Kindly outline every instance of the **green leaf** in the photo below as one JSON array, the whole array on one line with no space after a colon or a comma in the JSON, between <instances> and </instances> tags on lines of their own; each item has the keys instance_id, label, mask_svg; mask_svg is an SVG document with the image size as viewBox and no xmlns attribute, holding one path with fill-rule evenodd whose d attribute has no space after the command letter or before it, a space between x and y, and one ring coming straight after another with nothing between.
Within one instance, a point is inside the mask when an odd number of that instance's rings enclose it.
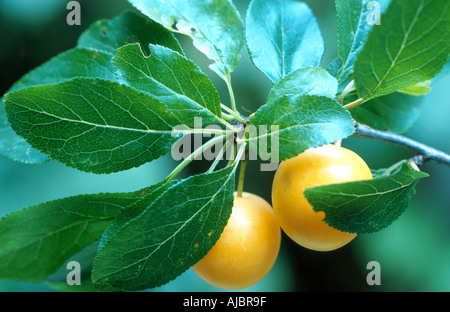
<instances>
[{"instance_id":1,"label":"green leaf","mask_svg":"<svg viewBox=\"0 0 450 312\"><path fill-rule=\"evenodd\" d=\"M444 78L448 78L448 76L450 73L450 58L449 58L443 68L439 73L439 74L432 79L432 83L434 83Z\"/></svg>"},{"instance_id":2,"label":"green leaf","mask_svg":"<svg viewBox=\"0 0 450 312\"><path fill-rule=\"evenodd\" d=\"M353 72L353 66L357 56L366 41L367 37L373 26L368 21L369 16L373 11L373 10L370 4L371 0L336 0L337 22L337 33L338 55L342 63L336 77L338 78L339 82L345 81ZM377 0L381 11L380 13L385 11L389 4L390 0Z\"/></svg>"},{"instance_id":3,"label":"green leaf","mask_svg":"<svg viewBox=\"0 0 450 312\"><path fill-rule=\"evenodd\" d=\"M169 109L156 98L115 82L105 80L80 78L58 84L27 88L7 95L6 110L13 129L34 147L67 165L85 171L99 173L111 173L136 167L166 154L177 139L172 133L174 126L183 124Z\"/></svg>"},{"instance_id":4,"label":"green leaf","mask_svg":"<svg viewBox=\"0 0 450 312\"><path fill-rule=\"evenodd\" d=\"M326 69L332 76L337 77L338 77L338 73L341 68L343 65L343 64L339 57L336 57L330 62L326 68Z\"/></svg>"},{"instance_id":5,"label":"green leaf","mask_svg":"<svg viewBox=\"0 0 450 312\"><path fill-rule=\"evenodd\" d=\"M98 50L104 51L112 55L116 54L118 48L127 44L136 42L141 44L147 55L149 52L147 48L150 43L164 46L183 54L183 50L176 39L171 32L157 23L139 14L129 11L125 12L111 20L106 19L100 20L94 23L85 31L80 36L78 42L78 46Z\"/></svg>"},{"instance_id":6,"label":"green leaf","mask_svg":"<svg viewBox=\"0 0 450 312\"><path fill-rule=\"evenodd\" d=\"M80 48L75 48L62 53L25 75L10 88L9 93L15 91L29 87L39 85L43 85L56 83L71 79L75 77L85 77L102 78L111 80L115 80L115 77L110 55L97 51ZM7 118L3 103L0 106L0 155L15 161L30 164L38 164L47 161L49 158L44 154L34 149L21 137L14 132Z\"/></svg>"},{"instance_id":7,"label":"green leaf","mask_svg":"<svg viewBox=\"0 0 450 312\"><path fill-rule=\"evenodd\" d=\"M44 162L48 160L48 156L31 147L23 138L17 135L11 127L6 114L4 104L5 99L3 97L0 104L0 156L8 159L26 164L39 164Z\"/></svg>"},{"instance_id":8,"label":"green leaf","mask_svg":"<svg viewBox=\"0 0 450 312\"><path fill-rule=\"evenodd\" d=\"M415 192L415 186L418 180L428 176L426 173L417 171L410 166L407 161L403 161L381 172L372 180L359 181L346 183L322 186L306 189L304 194L313 207L315 211L321 211L325 212L325 221L331 226L343 231L360 234L376 232L387 227L401 215L407 207L411 198Z\"/></svg>"},{"instance_id":9,"label":"green leaf","mask_svg":"<svg viewBox=\"0 0 450 312\"><path fill-rule=\"evenodd\" d=\"M141 191L126 193L112 193L81 195L57 200L44 203L8 214L0 220L0 278L28 281L41 281L54 272L73 255L94 241L98 240L120 211L141 198Z\"/></svg>"},{"instance_id":10,"label":"green leaf","mask_svg":"<svg viewBox=\"0 0 450 312\"><path fill-rule=\"evenodd\" d=\"M109 239L113 237L126 223L139 216L145 209L149 205L158 197L163 193L169 188L175 185L180 182L178 180L174 180L168 181L166 179L158 183L140 191L140 198L131 204L117 215L113 223L107 228L103 234L98 247L99 251L107 243Z\"/></svg>"},{"instance_id":11,"label":"green leaf","mask_svg":"<svg viewBox=\"0 0 450 312\"><path fill-rule=\"evenodd\" d=\"M8 92L9 93L29 87L33 86L53 84L69 80L80 77L94 78L98 78L115 81L116 80L111 58L109 54L96 50L81 48L73 48L54 57L42 65L31 71L14 84Z\"/></svg>"},{"instance_id":12,"label":"green leaf","mask_svg":"<svg viewBox=\"0 0 450 312\"><path fill-rule=\"evenodd\" d=\"M280 80L278 83L273 86L269 93L267 102L270 103L275 102L284 96L287 96L293 98L305 95L313 95L324 96L332 98L335 96L338 88L337 80L322 68L307 67L296 70Z\"/></svg>"},{"instance_id":13,"label":"green leaf","mask_svg":"<svg viewBox=\"0 0 450 312\"><path fill-rule=\"evenodd\" d=\"M235 180L234 168L228 167L216 172L192 176L167 189L162 195L148 205L143 212L116 231L114 236L109 239L99 252L94 263L92 278L95 284L127 290L139 290L159 286L174 279L201 259L217 241L227 222L233 205Z\"/></svg>"},{"instance_id":14,"label":"green leaf","mask_svg":"<svg viewBox=\"0 0 450 312\"><path fill-rule=\"evenodd\" d=\"M414 96L421 96L426 94L430 92L431 90L430 86L431 82L431 80L427 80L427 81L416 84L402 89L398 91L398 92Z\"/></svg>"},{"instance_id":15,"label":"green leaf","mask_svg":"<svg viewBox=\"0 0 450 312\"><path fill-rule=\"evenodd\" d=\"M96 255L99 242L99 240L95 240L95 241L74 254L59 267L56 271L46 278L45 283L51 287L60 291L73 292L96 292L98 291L92 282L91 275L92 265ZM80 265L80 285L68 285L67 279L71 277L70 273L76 273L73 270L72 261L77 261Z\"/></svg>"},{"instance_id":16,"label":"green leaf","mask_svg":"<svg viewBox=\"0 0 450 312\"><path fill-rule=\"evenodd\" d=\"M114 236L116 232L126 223L141 213L148 204L152 202L166 190L180 181L175 180L169 181L163 180L163 181L135 192L129 193L128 203L126 203L126 207L117 214L112 222L103 233L100 239L95 241L72 256L53 274L46 279L46 283L55 288L65 291L98 291L91 279L92 268L96 255L110 237ZM68 286L66 280L68 271L66 267L68 261L79 261L81 268L81 285L76 287Z\"/></svg>"},{"instance_id":17,"label":"green leaf","mask_svg":"<svg viewBox=\"0 0 450 312\"><path fill-rule=\"evenodd\" d=\"M450 51L450 2L446 1L422 0L412 0L407 2L400 0L392 0L391 4L381 19L381 25L373 28L362 50L359 54L355 63L355 71L354 78L356 87L361 97L366 100L374 98L400 90L404 88L430 79L440 72L447 61Z\"/></svg>"},{"instance_id":18,"label":"green leaf","mask_svg":"<svg viewBox=\"0 0 450 312\"><path fill-rule=\"evenodd\" d=\"M201 118L204 124L218 123L221 119L221 112L219 95L213 84L197 65L180 54L162 46L150 45L150 56L146 57L143 54L138 44L132 44L120 48L113 60L114 66L119 82L126 84L140 91L148 93L157 98L163 103L167 105L175 114L179 113L177 118L194 121L194 118Z\"/></svg>"},{"instance_id":19,"label":"green leaf","mask_svg":"<svg viewBox=\"0 0 450 312\"><path fill-rule=\"evenodd\" d=\"M349 112L334 99L328 97L311 95L305 95L293 98L286 96L266 104L259 108L255 114L250 117L249 125L256 129L255 133L250 133L247 139L254 150L259 146L258 151L261 156L261 151L269 151L274 156L276 152L280 161L296 156L308 148L324 145L349 136L354 132L354 127L353 120Z\"/></svg>"},{"instance_id":20,"label":"green leaf","mask_svg":"<svg viewBox=\"0 0 450 312\"><path fill-rule=\"evenodd\" d=\"M274 84L290 73L298 69L308 66L319 66L324 52L324 42L322 36L321 31L313 13L305 3L296 1L276 0L269 1L265 0L253 0L250 4L247 14L246 25L246 36L248 49L252 60L257 67L269 77Z\"/></svg>"},{"instance_id":21,"label":"green leaf","mask_svg":"<svg viewBox=\"0 0 450 312\"><path fill-rule=\"evenodd\" d=\"M209 67L221 77L226 80L229 75L234 69L239 61L244 42L244 34L242 22L238 12L230 0L192 0L188 1L182 0L127 0L144 14L159 23L171 30L185 34L192 38L194 46L214 62Z\"/></svg>"},{"instance_id":22,"label":"green leaf","mask_svg":"<svg viewBox=\"0 0 450 312\"><path fill-rule=\"evenodd\" d=\"M362 105L361 105L350 110L351 113L355 120L370 127L380 130L389 130L398 133L404 133L420 118L420 109L424 98L395 92L391 94L370 100Z\"/></svg>"}]
</instances>

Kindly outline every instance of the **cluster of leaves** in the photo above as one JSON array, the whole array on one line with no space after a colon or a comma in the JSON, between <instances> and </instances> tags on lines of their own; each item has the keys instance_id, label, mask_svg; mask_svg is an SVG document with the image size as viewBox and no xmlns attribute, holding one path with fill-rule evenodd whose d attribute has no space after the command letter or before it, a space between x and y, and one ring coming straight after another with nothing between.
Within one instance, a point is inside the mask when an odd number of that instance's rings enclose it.
<instances>
[{"instance_id":1,"label":"cluster of leaves","mask_svg":"<svg viewBox=\"0 0 450 312\"><path fill-rule=\"evenodd\" d=\"M277 125L277 131L265 133L267 137L278 136L279 160L288 159L311 147L332 143L353 135L355 119L376 128L403 132L417 119L418 96L428 92L427 82L443 69L450 52L450 3L430 0L380 0L383 13L380 25L372 26L367 21L370 11L367 0L336 0L338 23L338 57L326 69L321 67L325 44L318 24L310 8L302 2L283 0L252 0L244 23L230 0L207 1L203 0L129 0L142 14L126 12L114 19L97 21L82 34L76 47L55 57L23 77L6 94L0 107L0 155L25 163L41 163L51 158L82 171L98 173L111 173L139 166L166 154L181 137L196 133L194 118L202 117L203 126L217 123L225 130L216 132L216 142L225 140L227 131L235 129L227 120L218 93L213 84L195 63L187 58L173 32L188 35L196 48L212 60L211 69L231 87L231 74L239 61L242 49L246 46L254 63L274 84L265 104L249 117L247 123L256 127ZM47 281L55 285L65 285L65 276L58 273L67 261L82 259L89 286L99 289L139 290L159 286L175 278L202 258L217 241L230 215L235 187L235 173L239 162L237 158L222 168L176 181L172 175L159 183L135 192L80 195L40 204L6 215L0 222L0 277L28 281ZM305 194L316 210L326 211L326 222L339 229L359 233L370 233L389 226L406 208L417 181L427 175L412 168L406 160L390 168L374 172L374 179L308 189ZM257 146L259 136L242 138L240 146ZM232 102L232 108L224 108L243 121ZM363 104L348 111L344 106L356 102ZM183 130L174 133L173 128L184 124Z\"/></svg>"}]
</instances>

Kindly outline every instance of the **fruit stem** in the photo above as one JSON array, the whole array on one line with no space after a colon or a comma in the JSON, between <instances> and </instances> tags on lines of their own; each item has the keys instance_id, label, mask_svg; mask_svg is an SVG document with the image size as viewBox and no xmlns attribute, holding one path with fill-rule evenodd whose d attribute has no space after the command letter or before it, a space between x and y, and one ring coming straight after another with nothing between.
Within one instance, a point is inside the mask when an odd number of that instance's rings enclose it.
<instances>
[{"instance_id":1,"label":"fruit stem","mask_svg":"<svg viewBox=\"0 0 450 312\"><path fill-rule=\"evenodd\" d=\"M244 182L245 173L246 169L249 152L248 147L247 149L246 147L243 161L241 162L239 175L239 179L237 193L237 197L242 197Z\"/></svg>"},{"instance_id":2,"label":"fruit stem","mask_svg":"<svg viewBox=\"0 0 450 312\"><path fill-rule=\"evenodd\" d=\"M226 112L222 112L222 115L223 119L230 121L234 121L235 119L235 117L233 115L225 113Z\"/></svg>"},{"instance_id":3,"label":"fruit stem","mask_svg":"<svg viewBox=\"0 0 450 312\"><path fill-rule=\"evenodd\" d=\"M357 89L354 86L354 80L352 80L344 89L338 99L338 103L339 102L342 104L346 95L351 92Z\"/></svg>"},{"instance_id":4,"label":"fruit stem","mask_svg":"<svg viewBox=\"0 0 450 312\"><path fill-rule=\"evenodd\" d=\"M229 141L228 139L225 144L221 149L217 155L214 161L208 170L207 173L214 171L217 166L218 165L219 161L223 159L223 154L226 153L227 150L231 143L230 139Z\"/></svg>"},{"instance_id":5,"label":"fruit stem","mask_svg":"<svg viewBox=\"0 0 450 312\"><path fill-rule=\"evenodd\" d=\"M231 109L236 113L238 114L234 93L231 82L231 77L230 73L228 73L226 79L227 77L226 82L230 98L231 105Z\"/></svg>"},{"instance_id":6,"label":"fruit stem","mask_svg":"<svg viewBox=\"0 0 450 312\"><path fill-rule=\"evenodd\" d=\"M221 103L221 108L223 109L233 116L234 116L235 119L242 123L246 122L245 121L245 119L236 112L231 109L225 105Z\"/></svg>"},{"instance_id":7,"label":"fruit stem","mask_svg":"<svg viewBox=\"0 0 450 312\"><path fill-rule=\"evenodd\" d=\"M343 106L348 110L349 110L360 105L364 103L366 101L362 98L360 98L352 102L345 105Z\"/></svg>"}]
</instances>

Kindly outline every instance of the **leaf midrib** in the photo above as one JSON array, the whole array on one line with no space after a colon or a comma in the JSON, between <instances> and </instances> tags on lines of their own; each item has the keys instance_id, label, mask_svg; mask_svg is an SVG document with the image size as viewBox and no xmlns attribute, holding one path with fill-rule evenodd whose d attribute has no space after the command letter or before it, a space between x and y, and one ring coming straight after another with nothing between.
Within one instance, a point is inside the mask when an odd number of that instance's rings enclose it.
<instances>
[{"instance_id":1,"label":"leaf midrib","mask_svg":"<svg viewBox=\"0 0 450 312\"><path fill-rule=\"evenodd\" d=\"M222 118L215 113L211 111L207 104L205 100L203 101L203 105L192 99L183 93L179 93L174 90L166 85L157 80L153 77L148 75L144 70L138 68L133 64L122 57L119 58L124 62L125 62L135 70L139 72L147 79L148 79L172 93L171 95L167 95L170 97L174 96L179 97L185 101L193 104L202 110L205 110L217 119L220 123ZM156 59L163 63L171 70L167 64L160 59ZM182 88L177 78L176 81L179 85L181 90ZM203 94L200 92L197 93L203 98ZM164 97L153 94L150 94L156 97ZM176 78L175 72L172 74ZM144 89L143 92L147 92ZM145 65L148 67L148 64Z\"/></svg>"},{"instance_id":2,"label":"leaf midrib","mask_svg":"<svg viewBox=\"0 0 450 312\"><path fill-rule=\"evenodd\" d=\"M391 64L389 68L381 79L376 79L380 81L379 82L372 92L369 93L367 97L364 97L367 99L372 97L376 92L385 80L386 78L390 73L396 64L406 46L406 42L408 39L411 32L418 20L418 16L419 16L423 9L423 1L421 1L421 5L416 12L416 13L413 20L410 25L409 28L405 34L400 48ZM404 10L403 9L402 14L404 14ZM375 72L373 73L377 76Z\"/></svg>"},{"instance_id":3,"label":"leaf midrib","mask_svg":"<svg viewBox=\"0 0 450 312\"><path fill-rule=\"evenodd\" d=\"M360 27L356 27L356 31L354 30L355 28L354 27L351 18L351 23L352 23L351 28L351 33L353 34L353 38L351 43L350 48L345 59L341 68L339 71L339 79L342 74L347 68L348 64L347 62L349 61L350 57L354 52L353 49L355 45L356 39L359 29L359 28ZM356 24L358 26L361 24L361 20L363 15L363 4L361 7L360 14L358 20Z\"/></svg>"},{"instance_id":4,"label":"leaf midrib","mask_svg":"<svg viewBox=\"0 0 450 312\"><path fill-rule=\"evenodd\" d=\"M313 192L330 194L334 196L350 197L354 197L347 202L345 203L348 203L359 198L370 197L375 196L384 195L401 190L410 186L415 183L416 183L416 181L412 181L412 182L406 184L402 184L399 187L387 190L388 191L381 191L375 190L377 191L373 193L359 194L350 194L346 193L329 191L311 190ZM391 178L393 181L392 177ZM367 180L370 181L372 180ZM362 182L364 181L359 181Z\"/></svg>"},{"instance_id":5,"label":"leaf midrib","mask_svg":"<svg viewBox=\"0 0 450 312\"><path fill-rule=\"evenodd\" d=\"M78 227L79 225L93 223L101 221L105 221L115 218L112 216L108 217L92 217L89 219L81 220L62 227L59 227L53 231L46 234L28 242L17 247L12 249L9 249L8 252L12 252L16 253L17 251L22 250L38 242L42 242L51 237L59 234L62 232ZM73 245L77 244L77 241L73 241ZM8 256L8 253L5 253L4 256ZM2 257L0 253L0 258ZM61 214L63 213L58 213Z\"/></svg>"},{"instance_id":6,"label":"leaf midrib","mask_svg":"<svg viewBox=\"0 0 450 312\"><path fill-rule=\"evenodd\" d=\"M174 133L173 129L169 130L163 130L141 129L123 127L108 125L103 125L90 122L82 120L78 120L70 119L55 115L45 111L40 111L26 106L20 105L14 101L13 104L39 114L43 114L48 116L62 121L83 124L99 128L111 129L116 130L135 132L147 134L151 133L156 134L161 134ZM175 132L184 134L201 133L206 132L201 129L177 129Z\"/></svg>"},{"instance_id":7,"label":"leaf midrib","mask_svg":"<svg viewBox=\"0 0 450 312\"><path fill-rule=\"evenodd\" d=\"M105 274L101 277L97 277L97 282L105 278L105 277L114 275L126 270L144 261L139 271L133 279L139 277L145 267L147 262L154 253L156 252L169 241L175 237L193 218L205 209L220 192L225 186L234 174L232 172L226 179L222 185L214 195L210 197L207 203L206 203L191 216L188 220L184 221L178 221L184 223L178 230L168 237L162 242L158 244L158 247L152 250L147 256L127 265L122 267L118 270ZM146 209L151 209L152 206L150 206ZM152 246L147 246L144 248L148 248ZM145 213L143 212L141 216Z\"/></svg>"}]
</instances>

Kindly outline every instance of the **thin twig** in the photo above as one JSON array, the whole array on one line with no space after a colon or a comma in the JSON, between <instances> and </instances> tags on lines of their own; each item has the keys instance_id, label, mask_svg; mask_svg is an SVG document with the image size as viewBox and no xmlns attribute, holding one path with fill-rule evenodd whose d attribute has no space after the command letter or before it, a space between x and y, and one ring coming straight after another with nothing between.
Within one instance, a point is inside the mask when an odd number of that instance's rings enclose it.
<instances>
[{"instance_id":1,"label":"thin twig","mask_svg":"<svg viewBox=\"0 0 450 312\"><path fill-rule=\"evenodd\" d=\"M339 102L342 104L346 95L354 90L355 90L354 84L354 80L352 80L344 89L338 99L338 103Z\"/></svg>"},{"instance_id":2,"label":"thin twig","mask_svg":"<svg viewBox=\"0 0 450 312\"><path fill-rule=\"evenodd\" d=\"M221 103L220 105L222 109L223 109L229 113L236 118L239 122L243 123L245 122L245 118L244 118L238 113L229 108L225 105Z\"/></svg>"},{"instance_id":3,"label":"thin twig","mask_svg":"<svg viewBox=\"0 0 450 312\"><path fill-rule=\"evenodd\" d=\"M231 109L236 113L238 113L236 105L234 93L231 82L231 77L228 73L226 83L229 93L231 105Z\"/></svg>"},{"instance_id":4,"label":"thin twig","mask_svg":"<svg viewBox=\"0 0 450 312\"><path fill-rule=\"evenodd\" d=\"M240 169L238 186L237 193L237 197L242 197L244 183L244 179L246 168L247 163L248 159L249 151L247 148L245 151L243 162L242 160Z\"/></svg>"},{"instance_id":5,"label":"thin twig","mask_svg":"<svg viewBox=\"0 0 450 312\"><path fill-rule=\"evenodd\" d=\"M412 158L414 162L418 165L420 165L428 160L432 160L446 165L450 167L450 155L429 146L406 137L390 131L383 131L374 129L359 123L355 123L355 132L353 136L358 137L362 137L375 139L381 141L386 142L400 146L419 154Z\"/></svg>"},{"instance_id":6,"label":"thin twig","mask_svg":"<svg viewBox=\"0 0 450 312\"><path fill-rule=\"evenodd\" d=\"M217 137L210 140L198 148L191 154L178 165L169 175L167 179L169 181L176 177L182 170L198 156L206 150L219 142L224 140L227 137L224 135L220 136L217 136Z\"/></svg>"}]
</instances>

